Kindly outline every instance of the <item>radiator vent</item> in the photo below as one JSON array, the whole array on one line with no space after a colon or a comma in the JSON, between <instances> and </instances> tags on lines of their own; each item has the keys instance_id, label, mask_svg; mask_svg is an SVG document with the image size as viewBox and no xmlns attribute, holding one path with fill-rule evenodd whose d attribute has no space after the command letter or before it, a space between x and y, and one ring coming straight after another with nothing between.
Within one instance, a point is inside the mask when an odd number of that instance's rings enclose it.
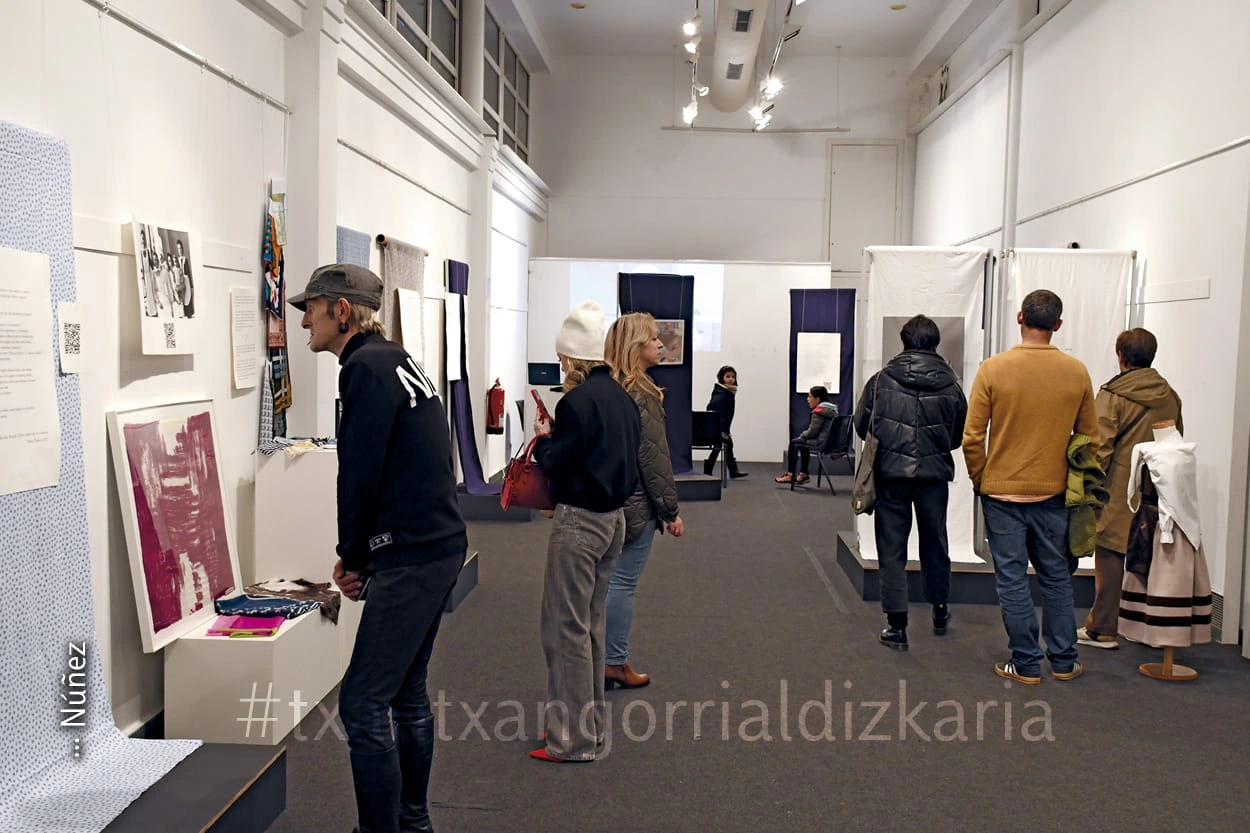
<instances>
[{"instance_id":1,"label":"radiator vent","mask_svg":"<svg viewBox=\"0 0 1250 833\"><path fill-rule=\"evenodd\" d=\"M727 80L741 80L743 71L744 64L740 63L729 63L726 76Z\"/></svg>"},{"instance_id":2,"label":"radiator vent","mask_svg":"<svg viewBox=\"0 0 1250 833\"><path fill-rule=\"evenodd\" d=\"M749 32L753 16L753 10L736 10L736 14L733 27L733 31L742 33Z\"/></svg>"},{"instance_id":3,"label":"radiator vent","mask_svg":"<svg viewBox=\"0 0 1250 833\"><path fill-rule=\"evenodd\" d=\"M1224 598L1222 595L1212 592L1212 619L1211 624L1214 639L1218 641L1222 638L1224 610Z\"/></svg>"}]
</instances>

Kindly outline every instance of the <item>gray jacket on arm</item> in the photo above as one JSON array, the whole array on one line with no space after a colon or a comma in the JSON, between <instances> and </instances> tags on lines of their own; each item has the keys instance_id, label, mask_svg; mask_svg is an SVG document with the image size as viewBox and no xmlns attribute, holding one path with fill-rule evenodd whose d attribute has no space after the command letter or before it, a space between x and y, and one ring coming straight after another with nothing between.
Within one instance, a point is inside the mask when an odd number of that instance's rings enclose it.
<instances>
[{"instance_id":1,"label":"gray jacket on arm","mask_svg":"<svg viewBox=\"0 0 1250 833\"><path fill-rule=\"evenodd\" d=\"M678 517L679 508L666 431L665 415L660 399L641 391L631 391L630 395L638 406L641 417L642 431L638 455L640 481L638 487L625 504L626 530L625 542L630 543L640 536L648 520L655 517L660 528Z\"/></svg>"}]
</instances>

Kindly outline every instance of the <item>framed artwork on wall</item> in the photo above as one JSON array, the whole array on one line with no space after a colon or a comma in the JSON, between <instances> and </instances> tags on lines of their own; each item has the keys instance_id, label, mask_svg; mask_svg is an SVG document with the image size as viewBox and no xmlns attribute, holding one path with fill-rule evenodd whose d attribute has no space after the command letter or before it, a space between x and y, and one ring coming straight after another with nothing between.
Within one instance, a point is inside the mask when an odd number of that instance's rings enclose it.
<instances>
[{"instance_id":1,"label":"framed artwork on wall","mask_svg":"<svg viewBox=\"0 0 1250 833\"><path fill-rule=\"evenodd\" d=\"M243 588L233 536L231 511L224 491L212 402L206 400L108 413L108 426L144 651L154 652L214 617L214 600Z\"/></svg>"},{"instance_id":2,"label":"framed artwork on wall","mask_svg":"<svg viewBox=\"0 0 1250 833\"><path fill-rule=\"evenodd\" d=\"M132 221L139 297L142 352L146 355L186 355L195 351L199 329L196 320L196 282L201 276L198 242L190 233L136 220Z\"/></svg>"},{"instance_id":3,"label":"framed artwork on wall","mask_svg":"<svg viewBox=\"0 0 1250 833\"><path fill-rule=\"evenodd\" d=\"M679 365L684 364L685 321L681 319L674 320L656 320L660 339L664 345L664 350L659 365Z\"/></svg>"}]
</instances>

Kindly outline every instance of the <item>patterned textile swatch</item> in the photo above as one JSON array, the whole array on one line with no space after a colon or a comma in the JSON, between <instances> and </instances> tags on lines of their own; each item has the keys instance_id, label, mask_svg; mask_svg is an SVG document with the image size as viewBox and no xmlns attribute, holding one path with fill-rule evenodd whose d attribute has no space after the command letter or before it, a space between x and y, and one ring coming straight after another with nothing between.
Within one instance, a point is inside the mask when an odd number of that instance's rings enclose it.
<instances>
[{"instance_id":1,"label":"patterned textile swatch","mask_svg":"<svg viewBox=\"0 0 1250 833\"><path fill-rule=\"evenodd\" d=\"M371 237L367 234L339 225L336 230L336 261L340 263L348 263L369 268Z\"/></svg>"}]
</instances>

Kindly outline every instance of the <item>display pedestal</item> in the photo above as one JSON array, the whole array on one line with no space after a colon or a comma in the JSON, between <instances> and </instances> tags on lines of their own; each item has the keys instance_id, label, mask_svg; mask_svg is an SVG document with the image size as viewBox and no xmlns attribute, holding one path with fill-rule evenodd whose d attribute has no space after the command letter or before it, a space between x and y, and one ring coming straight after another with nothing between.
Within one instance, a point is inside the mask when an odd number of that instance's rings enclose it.
<instances>
[{"instance_id":1,"label":"display pedestal","mask_svg":"<svg viewBox=\"0 0 1250 833\"><path fill-rule=\"evenodd\" d=\"M1143 674L1154 679L1169 681L1189 681L1197 678L1198 672L1190 667L1174 663L1174 647L1165 645L1163 661L1159 663L1146 663L1139 666L1139 671Z\"/></svg>"},{"instance_id":2,"label":"display pedestal","mask_svg":"<svg viewBox=\"0 0 1250 833\"><path fill-rule=\"evenodd\" d=\"M285 622L275 636L243 638L208 636L213 619L165 648L165 734L167 738L197 738L211 743L275 745L337 685L342 676L343 630L316 611ZM346 601L343 608L360 607Z\"/></svg>"}]
</instances>

